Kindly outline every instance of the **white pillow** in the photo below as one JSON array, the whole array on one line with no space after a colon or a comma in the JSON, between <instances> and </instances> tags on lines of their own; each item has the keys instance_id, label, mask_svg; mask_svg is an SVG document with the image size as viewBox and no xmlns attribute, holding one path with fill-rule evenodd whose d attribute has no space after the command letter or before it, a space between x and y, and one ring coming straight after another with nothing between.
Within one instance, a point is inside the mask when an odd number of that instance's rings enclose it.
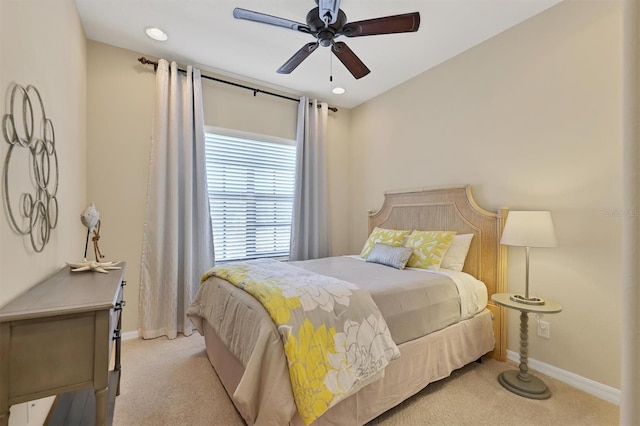
<instances>
[{"instance_id":1,"label":"white pillow","mask_svg":"<svg viewBox=\"0 0 640 426\"><path fill-rule=\"evenodd\" d=\"M440 267L446 269L457 271L462 271L467 254L470 247L470 244L474 234L456 234L451 243L442 260Z\"/></svg>"}]
</instances>

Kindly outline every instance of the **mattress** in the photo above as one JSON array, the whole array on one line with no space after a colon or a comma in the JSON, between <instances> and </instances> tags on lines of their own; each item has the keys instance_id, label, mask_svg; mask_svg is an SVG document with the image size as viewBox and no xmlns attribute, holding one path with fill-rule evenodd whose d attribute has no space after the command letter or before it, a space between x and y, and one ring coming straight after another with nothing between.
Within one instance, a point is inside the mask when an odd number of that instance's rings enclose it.
<instances>
[{"instance_id":1,"label":"mattress","mask_svg":"<svg viewBox=\"0 0 640 426\"><path fill-rule=\"evenodd\" d=\"M484 284L467 273L448 270L434 271L410 268L401 270L382 265L366 262L358 256L344 256L293 262L294 265L321 274L328 275L357 285L368 290L381 312L396 344L400 344L439 330L464 319L470 318L485 308L487 304L487 290Z\"/></svg>"}]
</instances>

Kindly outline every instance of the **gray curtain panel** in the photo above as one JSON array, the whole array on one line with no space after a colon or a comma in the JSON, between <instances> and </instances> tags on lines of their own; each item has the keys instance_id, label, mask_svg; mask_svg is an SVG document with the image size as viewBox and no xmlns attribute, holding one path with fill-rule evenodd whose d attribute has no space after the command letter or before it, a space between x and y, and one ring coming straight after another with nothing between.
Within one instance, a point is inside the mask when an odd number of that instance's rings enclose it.
<instances>
[{"instance_id":1,"label":"gray curtain panel","mask_svg":"<svg viewBox=\"0 0 640 426\"><path fill-rule=\"evenodd\" d=\"M186 312L199 286L199 277L214 264L214 251L206 181L204 146L204 128L200 71L189 66L185 73L178 71L177 63L160 60L157 67L155 102L141 264L139 303L139 324L141 338L153 338L161 336L176 337L178 332L188 335L192 334L193 326L186 316Z\"/></svg>"},{"instance_id":2,"label":"gray curtain panel","mask_svg":"<svg viewBox=\"0 0 640 426\"><path fill-rule=\"evenodd\" d=\"M326 134L328 110L329 105L301 96L298 113L296 164L296 172L291 233L290 260L304 260L325 257L329 256L328 227L328 204L326 170Z\"/></svg>"}]
</instances>

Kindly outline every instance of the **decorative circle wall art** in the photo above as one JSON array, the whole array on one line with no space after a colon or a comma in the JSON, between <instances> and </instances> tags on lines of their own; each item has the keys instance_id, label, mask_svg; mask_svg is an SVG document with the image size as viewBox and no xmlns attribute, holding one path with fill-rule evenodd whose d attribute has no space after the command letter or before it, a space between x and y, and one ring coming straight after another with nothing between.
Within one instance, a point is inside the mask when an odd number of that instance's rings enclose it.
<instances>
[{"instance_id":1,"label":"decorative circle wall art","mask_svg":"<svg viewBox=\"0 0 640 426\"><path fill-rule=\"evenodd\" d=\"M41 252L49 241L52 230L56 227L58 219L58 204L57 195L59 180L58 161L53 123L46 115L44 104L40 93L34 85L23 86L16 84L11 89L9 112L3 116L2 129L5 141L10 145L5 160L3 177L5 209L12 227L19 234L28 236L35 252Z\"/></svg>"}]
</instances>

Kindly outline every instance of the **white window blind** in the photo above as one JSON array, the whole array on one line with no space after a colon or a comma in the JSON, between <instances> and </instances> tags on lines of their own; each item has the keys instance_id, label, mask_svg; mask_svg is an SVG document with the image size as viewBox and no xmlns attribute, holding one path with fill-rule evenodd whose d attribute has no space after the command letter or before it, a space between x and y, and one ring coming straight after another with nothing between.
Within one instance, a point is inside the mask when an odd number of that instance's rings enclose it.
<instances>
[{"instance_id":1,"label":"white window blind","mask_svg":"<svg viewBox=\"0 0 640 426\"><path fill-rule=\"evenodd\" d=\"M216 262L267 257L287 257L289 253L292 207L294 190L296 145L260 140L253 134L251 139L206 132L205 138L207 180L215 248Z\"/></svg>"}]
</instances>

